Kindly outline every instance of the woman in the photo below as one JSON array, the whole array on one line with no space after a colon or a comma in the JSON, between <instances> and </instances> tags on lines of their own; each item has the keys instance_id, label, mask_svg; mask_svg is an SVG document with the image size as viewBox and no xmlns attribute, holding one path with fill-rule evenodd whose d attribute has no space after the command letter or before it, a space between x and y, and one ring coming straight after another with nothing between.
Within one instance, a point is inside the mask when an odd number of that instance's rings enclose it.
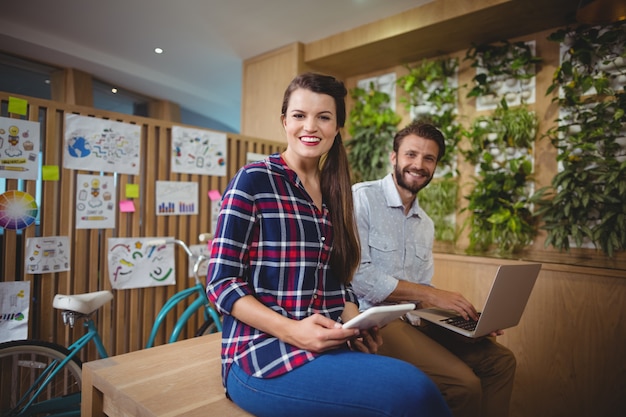
<instances>
[{"instance_id":1,"label":"woman","mask_svg":"<svg viewBox=\"0 0 626 417\"><path fill-rule=\"evenodd\" d=\"M349 283L359 263L360 250L354 218L348 164L340 133L346 119L345 98L347 91L341 82L330 76L308 73L296 77L284 92L281 119L287 138L287 150L241 168L228 186L224 194L212 247L207 294L223 315L222 376L227 395L242 408L257 416L449 416L449 411L434 384L418 369L402 361L374 355L381 342L377 329L366 331L343 329L341 324L358 314L358 304Z\"/></svg>"}]
</instances>

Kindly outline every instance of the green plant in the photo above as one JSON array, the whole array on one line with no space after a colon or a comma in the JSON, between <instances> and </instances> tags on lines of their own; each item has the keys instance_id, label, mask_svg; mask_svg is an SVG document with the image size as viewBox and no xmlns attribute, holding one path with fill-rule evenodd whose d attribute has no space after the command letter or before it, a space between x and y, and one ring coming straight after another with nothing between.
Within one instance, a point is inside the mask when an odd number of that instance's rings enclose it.
<instances>
[{"instance_id":1,"label":"green plant","mask_svg":"<svg viewBox=\"0 0 626 417\"><path fill-rule=\"evenodd\" d=\"M428 187L419 192L419 202L435 223L435 238L440 241L456 241L457 236L455 222L455 216L457 205L458 182L456 175L456 150L461 137L461 125L456 121L458 89L456 83L456 72L459 62L455 59L440 59L438 60L426 60L415 66L407 66L408 74L398 79L398 84L407 95L400 98L414 118L429 122L437 127L444 133L447 151L438 163L438 172L443 172L442 176L437 176Z\"/></svg>"},{"instance_id":2,"label":"green plant","mask_svg":"<svg viewBox=\"0 0 626 417\"><path fill-rule=\"evenodd\" d=\"M537 232L537 220L533 217L531 209L532 159L532 146L537 133L538 121L536 115L524 106L509 108L504 99L491 116L481 116L474 120L471 127L466 133L471 147L463 153L471 163L478 166L472 191L465 198L470 202L464 210L471 212L465 225L469 227L469 243L468 252L475 253L486 252L493 249L500 255L509 255L520 250L525 246L531 243Z\"/></svg>"},{"instance_id":3,"label":"green plant","mask_svg":"<svg viewBox=\"0 0 626 417\"><path fill-rule=\"evenodd\" d=\"M387 173L392 142L401 118L389 106L390 96L384 92L376 91L372 82L368 91L359 87L352 89L350 93L355 103L349 114L349 132L352 138L345 143L348 151L348 158L352 173L353 182L367 181L380 178Z\"/></svg>"},{"instance_id":4,"label":"green plant","mask_svg":"<svg viewBox=\"0 0 626 417\"><path fill-rule=\"evenodd\" d=\"M540 189L533 198L538 208L536 212L543 222L542 228L547 231L545 246L551 245L560 250L569 250L571 246L581 247L586 243L591 243L609 256L626 249L626 96L623 86L615 88L615 81L625 73L624 59L626 55L626 23L621 22L605 27L580 27L576 29L564 29L551 34L549 39L568 45L561 64L556 70L547 94L558 90L560 94L554 98L562 109L556 125L545 134L558 150L559 173L552 180L551 186Z\"/></svg>"},{"instance_id":5,"label":"green plant","mask_svg":"<svg viewBox=\"0 0 626 417\"><path fill-rule=\"evenodd\" d=\"M461 127L457 121L457 109L458 87L455 80L458 67L458 60L448 58L436 60L426 60L415 66L406 66L409 72L398 80L398 84L407 95L400 98L406 109L412 114L414 119L427 120L441 130L444 134L448 151L437 164L446 171L453 171L455 163L455 150L461 138Z\"/></svg>"},{"instance_id":6,"label":"green plant","mask_svg":"<svg viewBox=\"0 0 626 417\"><path fill-rule=\"evenodd\" d=\"M466 53L465 59L473 61L471 66L477 69L477 73L473 79L475 86L468 92L467 97L475 97L493 95L492 82L495 78L512 78L518 80L531 79L534 75L534 65L541 62L541 58L535 56L530 46L524 42L516 42L512 43L505 40L497 43L487 44L474 44ZM479 67L485 71L478 71Z\"/></svg>"},{"instance_id":7,"label":"green plant","mask_svg":"<svg viewBox=\"0 0 626 417\"><path fill-rule=\"evenodd\" d=\"M507 169L483 171L480 177L475 177L475 185L471 193L466 197L469 201L469 205L463 210L469 210L471 214L467 221L470 227L468 253L483 253L495 248L497 254L506 256L516 252L531 243L536 234L536 220L529 209L530 205L528 194L528 183L532 168L532 163L524 158L512 159L508 164Z\"/></svg>"},{"instance_id":8,"label":"green plant","mask_svg":"<svg viewBox=\"0 0 626 417\"><path fill-rule=\"evenodd\" d=\"M503 164L507 156L512 157L521 150L531 151L537 134L538 124L537 116L524 105L516 107L509 107L504 98L491 116L480 116L473 120L471 128L463 133L469 140L470 148L462 151L467 160L476 165L490 156L503 156L492 160L492 163Z\"/></svg>"},{"instance_id":9,"label":"green plant","mask_svg":"<svg viewBox=\"0 0 626 417\"><path fill-rule=\"evenodd\" d=\"M429 214L435 225L435 239L439 241L445 241L454 242L457 238L455 215L457 207L458 183L457 179L449 175L444 177L434 179L430 184L419 192L418 199L420 206Z\"/></svg>"}]
</instances>

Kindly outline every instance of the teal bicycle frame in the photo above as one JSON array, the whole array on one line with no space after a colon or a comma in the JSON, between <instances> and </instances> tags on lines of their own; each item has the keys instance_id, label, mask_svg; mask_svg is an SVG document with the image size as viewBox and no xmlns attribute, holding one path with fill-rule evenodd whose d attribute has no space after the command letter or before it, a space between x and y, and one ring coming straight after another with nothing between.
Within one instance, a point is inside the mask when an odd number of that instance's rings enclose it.
<instances>
[{"instance_id":1,"label":"teal bicycle frame","mask_svg":"<svg viewBox=\"0 0 626 417\"><path fill-rule=\"evenodd\" d=\"M109 357L95 324L90 314L82 314L70 311L62 311L64 323L73 327L76 318L84 319L83 326L87 329L86 333L68 347L69 354L61 361L53 361L37 379L30 389L20 400L18 404L26 403L17 416L28 416L45 413L55 417L67 417L80 416L81 392L34 403L35 399L45 390L49 381L69 363L92 340L101 359ZM217 331L221 331L222 327L219 315L210 304L206 295L205 289L198 276L199 266L208 259L203 255L194 255L183 241L172 239L153 241L151 244L156 245L176 243L183 247L191 259L195 260L193 267L193 274L196 282L194 286L178 292L168 299L156 317L146 348L153 347L157 335L167 316L178 304L191 297L196 296L195 300L189 304L176 322L168 343L177 341L190 318L200 309L203 309L205 322L210 319L215 323ZM32 392L36 393L26 402Z\"/></svg>"},{"instance_id":2,"label":"teal bicycle frame","mask_svg":"<svg viewBox=\"0 0 626 417\"><path fill-rule=\"evenodd\" d=\"M182 240L168 238L148 242L148 245L157 246L165 244L177 244L185 250L190 260L194 260L193 269L193 274L196 284L192 287L182 290L171 297L163 306L157 316L145 348L153 347L159 330L168 314L181 302L195 294L197 298L187 307L178 319L167 343L172 343L178 340L180 334L184 329L188 321L199 309L204 308L204 321L211 319L215 324L218 332L222 330L221 322L218 314L210 304L207 297L205 288L202 284L199 277L199 269L201 264L209 259L205 255L195 255Z\"/></svg>"},{"instance_id":3,"label":"teal bicycle frame","mask_svg":"<svg viewBox=\"0 0 626 417\"><path fill-rule=\"evenodd\" d=\"M18 416L25 416L36 415L42 413L51 413L50 416L63 417L80 416L81 393L80 392L39 402L32 404L40 393L46 389L49 382L55 375L63 369L68 362L72 361L77 354L90 342L93 341L95 345L100 358L107 358L108 354L106 350L93 320L90 316L79 315L78 317L85 318L83 326L87 328L87 332L68 347L69 354L61 361L53 361L31 386L31 389L26 392L19 402L19 404L23 403L30 395L34 390L35 393L21 410ZM64 312L64 322L69 314L74 316L69 319L72 324L77 314L70 312L68 313ZM39 387L36 391L33 387Z\"/></svg>"}]
</instances>

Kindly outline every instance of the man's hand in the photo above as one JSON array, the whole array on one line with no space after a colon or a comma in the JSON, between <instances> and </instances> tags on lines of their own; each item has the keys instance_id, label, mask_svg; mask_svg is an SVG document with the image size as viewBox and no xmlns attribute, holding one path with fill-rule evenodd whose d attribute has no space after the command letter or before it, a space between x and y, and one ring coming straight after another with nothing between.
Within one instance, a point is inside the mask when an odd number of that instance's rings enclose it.
<instances>
[{"instance_id":1,"label":"man's hand","mask_svg":"<svg viewBox=\"0 0 626 417\"><path fill-rule=\"evenodd\" d=\"M474 306L462 295L456 292L448 291L426 286L424 286L424 295L425 295L421 301L423 305L429 305L448 310L452 310L460 314L463 318L467 320L470 318L474 320L478 320L478 315Z\"/></svg>"},{"instance_id":2,"label":"man's hand","mask_svg":"<svg viewBox=\"0 0 626 417\"><path fill-rule=\"evenodd\" d=\"M359 336L350 340L349 345L352 350L367 353L376 354L379 348L383 342L382 338L377 327L366 330L361 330Z\"/></svg>"}]
</instances>

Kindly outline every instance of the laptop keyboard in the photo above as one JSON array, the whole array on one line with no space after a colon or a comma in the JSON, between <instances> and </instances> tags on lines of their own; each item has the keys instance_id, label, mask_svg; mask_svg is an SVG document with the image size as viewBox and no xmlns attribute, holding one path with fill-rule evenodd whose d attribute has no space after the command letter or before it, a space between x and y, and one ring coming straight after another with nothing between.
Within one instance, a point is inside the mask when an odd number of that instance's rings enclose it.
<instances>
[{"instance_id":1,"label":"laptop keyboard","mask_svg":"<svg viewBox=\"0 0 626 417\"><path fill-rule=\"evenodd\" d=\"M478 322L471 319L467 320L460 316L455 316L450 318L444 319L441 320L446 323L463 329L469 331L474 331ZM479 318L481 313L478 313Z\"/></svg>"}]
</instances>

